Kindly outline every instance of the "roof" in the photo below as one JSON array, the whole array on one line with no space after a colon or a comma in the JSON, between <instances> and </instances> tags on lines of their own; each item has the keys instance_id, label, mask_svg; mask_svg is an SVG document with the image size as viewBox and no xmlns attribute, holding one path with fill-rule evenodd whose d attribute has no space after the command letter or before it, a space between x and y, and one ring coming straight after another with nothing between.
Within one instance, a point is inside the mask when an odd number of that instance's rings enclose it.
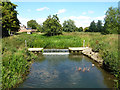
<instances>
[{"instance_id":1,"label":"roof","mask_svg":"<svg viewBox=\"0 0 120 90\"><path fill-rule=\"evenodd\" d=\"M31 28L26 28L27 30L31 30Z\"/></svg>"}]
</instances>

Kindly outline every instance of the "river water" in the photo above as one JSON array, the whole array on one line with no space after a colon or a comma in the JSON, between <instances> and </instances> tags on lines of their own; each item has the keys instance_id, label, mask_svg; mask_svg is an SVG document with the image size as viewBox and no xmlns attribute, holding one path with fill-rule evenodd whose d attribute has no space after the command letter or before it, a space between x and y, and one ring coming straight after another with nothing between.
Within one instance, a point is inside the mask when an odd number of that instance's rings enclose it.
<instances>
[{"instance_id":1,"label":"river water","mask_svg":"<svg viewBox=\"0 0 120 90\"><path fill-rule=\"evenodd\" d=\"M44 56L42 55L38 55L38 57L34 62L31 67L30 72L25 81L21 84L20 84L18 88L111 88L114 86L113 77L112 75L111 75L107 72L100 68L97 63L94 62L94 61L83 55L48 55ZM93 62L95 66L93 67L92 68L92 64ZM80 66L81 70L78 70Z\"/></svg>"}]
</instances>

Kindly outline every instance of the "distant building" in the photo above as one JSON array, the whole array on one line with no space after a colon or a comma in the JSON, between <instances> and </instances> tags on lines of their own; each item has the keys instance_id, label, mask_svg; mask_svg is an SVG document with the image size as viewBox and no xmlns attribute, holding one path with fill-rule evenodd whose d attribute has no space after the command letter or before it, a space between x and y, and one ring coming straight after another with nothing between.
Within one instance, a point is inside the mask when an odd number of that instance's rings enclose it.
<instances>
[{"instance_id":1,"label":"distant building","mask_svg":"<svg viewBox=\"0 0 120 90\"><path fill-rule=\"evenodd\" d=\"M38 30L30 28L26 28L26 26L21 24L20 27L19 32L36 32Z\"/></svg>"}]
</instances>

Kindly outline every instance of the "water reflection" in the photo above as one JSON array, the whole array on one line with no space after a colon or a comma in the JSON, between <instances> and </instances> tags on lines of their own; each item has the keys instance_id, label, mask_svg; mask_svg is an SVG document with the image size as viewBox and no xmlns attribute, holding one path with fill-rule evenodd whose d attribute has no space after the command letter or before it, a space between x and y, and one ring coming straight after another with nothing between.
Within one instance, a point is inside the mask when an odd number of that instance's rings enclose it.
<instances>
[{"instance_id":1,"label":"water reflection","mask_svg":"<svg viewBox=\"0 0 120 90\"><path fill-rule=\"evenodd\" d=\"M109 79L107 79L111 77L112 76L100 68L99 67L96 63L92 60L82 55L71 55L59 56L61 55L53 56L41 56L40 54L39 59L35 60L35 61L32 66L31 69L30 73L27 78L19 87L20 88L30 87L39 88L74 88L102 88L113 87L113 81ZM88 68L84 71L85 72L81 71L85 68ZM96 64L94 65L96 66L92 67L92 63ZM90 71L87 71L87 70L90 66ZM78 69L80 66L82 70L79 70Z\"/></svg>"}]
</instances>

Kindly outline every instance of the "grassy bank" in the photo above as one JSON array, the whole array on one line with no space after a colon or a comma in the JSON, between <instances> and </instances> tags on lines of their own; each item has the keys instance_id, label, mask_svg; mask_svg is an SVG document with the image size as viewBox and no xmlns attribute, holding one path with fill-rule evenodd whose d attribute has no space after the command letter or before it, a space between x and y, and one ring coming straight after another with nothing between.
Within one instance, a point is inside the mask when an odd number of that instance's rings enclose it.
<instances>
[{"instance_id":1,"label":"grassy bank","mask_svg":"<svg viewBox=\"0 0 120 90\"><path fill-rule=\"evenodd\" d=\"M48 37L43 34L38 33L34 33L30 35L28 35L25 33L14 36L8 38L4 38L3 41L3 45L2 49L3 53L3 65L4 67L2 72L4 73L4 77L3 79L5 84L3 85L7 86L8 85L13 86L15 83L15 81L13 83L9 83L15 79L11 79L9 80L10 76L15 76L11 78L16 78L15 80L19 80L20 79L16 77L17 73L21 77L20 72L22 72L22 74L28 70L29 63L27 62L33 58L33 55L25 50L26 49L22 49L25 47L25 39L27 42L27 47L32 47L41 48L39 47L48 48L62 48L75 47L79 47L83 46L83 40L85 40L85 46L88 46L93 48L93 50L100 53L102 58L104 59L104 67L113 73L116 77L120 78L119 76L120 74L119 62L118 57L118 35L116 34L106 35L102 35L99 33L94 33L74 32L70 33L63 33L63 35L55 36ZM12 65L16 62L18 62L14 65ZM21 67L21 69L18 69L18 67ZM13 71L14 71L13 75L12 72ZM5 83L8 82L8 84ZM9 69L7 69L8 67ZM10 71L8 70L12 70ZM27 66L24 66L25 65ZM14 69L15 68L17 69Z\"/></svg>"},{"instance_id":2,"label":"grassy bank","mask_svg":"<svg viewBox=\"0 0 120 90\"><path fill-rule=\"evenodd\" d=\"M27 48L25 48L23 43L20 41L15 38L17 37L7 37L9 38L4 38L2 41L2 89L8 89L13 88L17 86L17 84L21 83L25 78L25 76L29 73L29 69L33 59L36 57L33 53L27 51Z\"/></svg>"}]
</instances>

